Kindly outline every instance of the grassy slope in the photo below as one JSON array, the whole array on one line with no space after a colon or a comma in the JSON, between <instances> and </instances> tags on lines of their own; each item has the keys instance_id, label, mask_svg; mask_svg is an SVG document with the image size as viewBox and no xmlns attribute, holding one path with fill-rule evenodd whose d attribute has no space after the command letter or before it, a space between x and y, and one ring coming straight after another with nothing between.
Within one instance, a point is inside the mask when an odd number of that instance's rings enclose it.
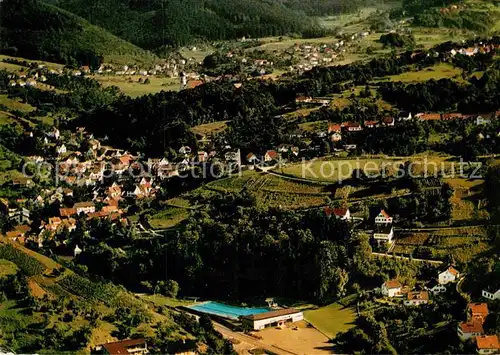
<instances>
[{"instance_id":1,"label":"grassy slope","mask_svg":"<svg viewBox=\"0 0 500 355\"><path fill-rule=\"evenodd\" d=\"M105 60L109 57L115 62L119 63L142 62L148 63L154 60L154 56L124 40L119 38L75 15L58 7L44 3L38 0L28 0L24 1L12 0L4 0L1 5L0 18L2 33L2 41L11 46L15 46L18 50L17 54L22 57L60 62L65 62L70 57L84 56L87 52L92 52L99 56L104 56Z\"/></svg>"},{"instance_id":2,"label":"grassy slope","mask_svg":"<svg viewBox=\"0 0 500 355\"><path fill-rule=\"evenodd\" d=\"M347 307L347 308L337 303L332 303L332 304L313 310L308 310L304 311L304 318L316 328L329 337L334 338L337 333L346 331L354 326L354 322L356 318L355 311L353 308Z\"/></svg>"},{"instance_id":3,"label":"grassy slope","mask_svg":"<svg viewBox=\"0 0 500 355\"><path fill-rule=\"evenodd\" d=\"M151 320L138 326L137 331L141 331L147 334L152 334L154 325L158 322L164 322L172 326L174 336L183 334L187 339L191 336L174 324L169 316L156 313L147 299L142 300L119 287L109 286L113 291L114 299L109 299L104 302L98 299L90 298L88 293L82 292L75 293L61 281L75 274L67 268L62 275L55 278L50 276L53 269L59 268L60 264L49 258L26 248L15 243L10 243L14 247L42 264L45 269L43 273L30 277L30 287L32 294L36 297L35 291L40 296L46 293L51 297L63 295L76 301L80 301L99 311L104 315L113 314L117 307L125 307L132 310L142 310L150 314ZM41 321L42 314L35 312L32 316L28 316L23 313L23 309L18 306L15 301L10 301L0 306L0 327L28 326ZM113 339L112 332L117 329L115 325L103 320L93 331L89 346L93 346ZM8 262L0 261L0 274L13 272L15 265ZM72 322L64 323L70 327L78 328L89 322L83 319L77 318ZM50 317L53 324L61 322L60 315L55 314Z\"/></svg>"}]
</instances>

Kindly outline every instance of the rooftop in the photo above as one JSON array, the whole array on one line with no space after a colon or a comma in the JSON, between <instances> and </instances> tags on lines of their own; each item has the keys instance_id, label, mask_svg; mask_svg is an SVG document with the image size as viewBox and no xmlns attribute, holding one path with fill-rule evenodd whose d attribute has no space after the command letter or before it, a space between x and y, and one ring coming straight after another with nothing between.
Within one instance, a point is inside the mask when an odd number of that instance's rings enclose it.
<instances>
[{"instance_id":1,"label":"rooftop","mask_svg":"<svg viewBox=\"0 0 500 355\"><path fill-rule=\"evenodd\" d=\"M249 319L253 321L262 320L292 314L299 313L301 312L297 310L292 308L287 308L289 309L282 309L256 314L245 316L243 318Z\"/></svg>"},{"instance_id":2,"label":"rooftop","mask_svg":"<svg viewBox=\"0 0 500 355\"><path fill-rule=\"evenodd\" d=\"M389 289L401 288L402 286L400 282L396 280L389 280L385 282L384 285Z\"/></svg>"},{"instance_id":3,"label":"rooftop","mask_svg":"<svg viewBox=\"0 0 500 355\"><path fill-rule=\"evenodd\" d=\"M500 343L498 337L495 335L483 335L485 336L480 336L476 337L477 348L480 349L500 349Z\"/></svg>"}]
</instances>

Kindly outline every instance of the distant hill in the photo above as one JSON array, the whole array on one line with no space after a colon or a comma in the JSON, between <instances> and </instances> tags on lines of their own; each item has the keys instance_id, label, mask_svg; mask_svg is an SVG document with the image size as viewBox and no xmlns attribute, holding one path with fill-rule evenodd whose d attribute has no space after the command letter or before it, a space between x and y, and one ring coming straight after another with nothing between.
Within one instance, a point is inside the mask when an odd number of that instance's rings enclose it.
<instances>
[{"instance_id":1,"label":"distant hill","mask_svg":"<svg viewBox=\"0 0 500 355\"><path fill-rule=\"evenodd\" d=\"M60 7L76 13L94 24L102 27L114 34L146 49L154 49L164 46L172 46L185 45L197 40L216 40L243 37L257 37L293 34L310 36L323 33L322 28L310 17L306 15L320 12L327 8L331 11L337 11L336 3L349 3L345 0L308 0L304 1L294 0L170 0L166 1L146 0L46 0ZM356 3L362 0L355 0L350 2Z\"/></svg>"},{"instance_id":2,"label":"distant hill","mask_svg":"<svg viewBox=\"0 0 500 355\"><path fill-rule=\"evenodd\" d=\"M39 0L3 0L0 4L0 49L3 53L33 59L38 59L75 65L90 64L100 57L105 57L106 61L119 63L124 62L149 62L153 60L154 56L142 49L130 43L111 34L105 30L95 26L83 19L69 12Z\"/></svg>"}]
</instances>

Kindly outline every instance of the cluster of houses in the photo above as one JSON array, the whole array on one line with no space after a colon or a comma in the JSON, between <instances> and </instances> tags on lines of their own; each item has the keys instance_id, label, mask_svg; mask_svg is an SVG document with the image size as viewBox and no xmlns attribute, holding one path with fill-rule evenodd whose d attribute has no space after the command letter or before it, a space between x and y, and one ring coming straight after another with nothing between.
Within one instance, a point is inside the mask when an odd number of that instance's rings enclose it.
<instances>
[{"instance_id":1,"label":"cluster of houses","mask_svg":"<svg viewBox=\"0 0 500 355\"><path fill-rule=\"evenodd\" d=\"M486 303L468 303L466 310L466 320L458 324L457 329L457 333L460 339L464 341L472 338L477 348L477 352L482 355L491 354L496 354L500 353L500 342L498 336L495 334L485 334L483 327L485 320L489 313L488 304Z\"/></svg>"},{"instance_id":2,"label":"cluster of houses","mask_svg":"<svg viewBox=\"0 0 500 355\"><path fill-rule=\"evenodd\" d=\"M500 117L500 111L484 113L474 114L448 113L418 113L414 115L410 112L406 111L402 111L395 117L383 117L380 121L372 120L366 120L362 123L349 121L340 123L329 123L327 131L317 132L320 137L330 136L331 142L340 142L343 138L343 133L357 132L378 127L392 127L397 123L402 124L413 119L423 121L427 121L442 120L446 121L451 120L472 120L477 126L489 124ZM301 96L296 98L296 102L305 103L318 103L323 100L314 99L310 97Z\"/></svg>"},{"instance_id":3,"label":"cluster of houses","mask_svg":"<svg viewBox=\"0 0 500 355\"><path fill-rule=\"evenodd\" d=\"M390 247L394 241L394 236L393 219L384 209L380 209L379 213L375 217L373 221L373 229L371 232L371 238L373 243L379 247L384 246ZM335 218L348 221L353 219L349 209L347 208L335 208L325 207L324 210L326 216L335 216Z\"/></svg>"},{"instance_id":4,"label":"cluster of houses","mask_svg":"<svg viewBox=\"0 0 500 355\"><path fill-rule=\"evenodd\" d=\"M411 291L407 286L403 286L399 281L395 279L384 282L380 289L380 293L385 297L391 298L396 297L407 297L403 304L410 306L416 306L429 303L429 294L433 294L435 295L446 291L447 285L458 281L460 277L460 273L453 266L449 266L448 268L438 273L436 280L431 281L430 285L424 286L424 290L415 291Z\"/></svg>"}]
</instances>

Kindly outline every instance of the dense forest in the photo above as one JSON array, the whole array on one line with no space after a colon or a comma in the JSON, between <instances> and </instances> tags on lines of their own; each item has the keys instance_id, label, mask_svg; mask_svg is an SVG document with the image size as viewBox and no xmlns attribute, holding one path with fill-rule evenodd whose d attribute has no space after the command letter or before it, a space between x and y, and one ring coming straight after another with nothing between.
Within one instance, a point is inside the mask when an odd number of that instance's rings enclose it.
<instances>
[{"instance_id":1,"label":"dense forest","mask_svg":"<svg viewBox=\"0 0 500 355\"><path fill-rule=\"evenodd\" d=\"M83 17L92 23L102 27L114 34L144 48L153 50L161 47L184 45L201 40L216 40L246 37L258 37L290 34L312 36L324 34L324 30L311 18L305 15L301 10L311 14L326 11L330 13L338 11L339 7L350 9L353 5L345 6L346 1L334 2L317 0L306 2L286 1L238 0L183 0L155 1L93 0L89 1L75 0L50 0L54 4Z\"/></svg>"},{"instance_id":2,"label":"dense forest","mask_svg":"<svg viewBox=\"0 0 500 355\"><path fill-rule=\"evenodd\" d=\"M73 14L38 0L5 0L0 3L0 52L7 54L33 59L40 59L68 64L74 66L88 63L106 55L114 55L125 56L132 60L140 62L151 61L154 57L146 51L135 46L128 42L113 35L102 29L92 25L83 19Z\"/></svg>"}]
</instances>

